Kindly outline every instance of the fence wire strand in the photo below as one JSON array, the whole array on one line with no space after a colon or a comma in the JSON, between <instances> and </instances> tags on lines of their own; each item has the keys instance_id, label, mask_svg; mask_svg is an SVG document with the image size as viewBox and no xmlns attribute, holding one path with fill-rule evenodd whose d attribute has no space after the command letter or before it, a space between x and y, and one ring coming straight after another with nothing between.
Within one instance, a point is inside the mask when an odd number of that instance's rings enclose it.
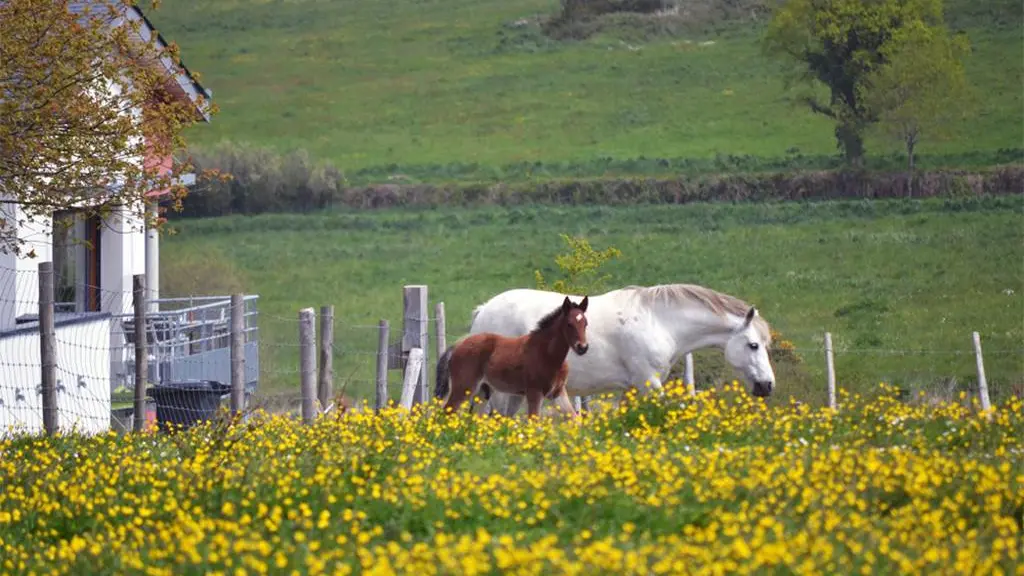
<instances>
[{"instance_id":1,"label":"fence wire strand","mask_svg":"<svg viewBox=\"0 0 1024 576\"><path fill-rule=\"evenodd\" d=\"M302 415L312 405L315 413L357 403L372 407L380 381L377 366L382 354L388 357L388 368L383 375L387 399L397 401L402 395L404 355L422 332L427 338L422 347L427 401L432 395L438 351L438 326L445 325L444 341L449 345L468 331L468 326L454 326L434 316L432 304L427 314L408 313L408 308L391 317L386 351L379 349L380 325L333 315L332 375L326 390L320 382L321 308L313 306L314 356L312 386L300 387L306 376L300 366L300 314L258 313L255 297L246 300L243 320L244 392L243 413L258 409ZM61 430L100 431L111 427L126 431L134 426L135 338L134 298L129 286L123 291L99 290L54 270L57 421ZM159 310L147 310L145 316L147 375L145 422L188 424L208 418L229 402L231 379L231 311L229 297L162 298ZM39 430L42 426L42 367L39 328L39 281L37 269L0 269L0 319L9 318L12 325L0 325L0 428ZM965 333L963 349L834 346L838 388L844 389L853 359L869 357L878 361L860 362L858 377L865 379L930 382L948 396L968 385L975 368L975 353ZM812 371L816 389L824 391L824 332L785 332L786 351L800 356L801 369ZM704 362L703 358L693 363L695 381L706 387L722 376L722 360ZM997 347L983 351L996 364L1024 360L1024 348ZM887 358L922 357L921 365L910 368Z\"/></svg>"}]
</instances>

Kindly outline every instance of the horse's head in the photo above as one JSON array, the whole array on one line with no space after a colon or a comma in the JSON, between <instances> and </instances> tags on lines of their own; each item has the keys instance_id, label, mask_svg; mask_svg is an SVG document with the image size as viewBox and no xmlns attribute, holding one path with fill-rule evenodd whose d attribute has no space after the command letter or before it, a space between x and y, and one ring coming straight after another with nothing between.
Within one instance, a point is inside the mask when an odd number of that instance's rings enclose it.
<instances>
[{"instance_id":1,"label":"horse's head","mask_svg":"<svg viewBox=\"0 0 1024 576\"><path fill-rule=\"evenodd\" d=\"M770 335L763 322L754 322L758 315L756 308L751 307L743 319L733 331L725 345L724 351L727 362L744 377L750 386L751 394L758 397L767 397L773 392L775 377L768 353L770 342Z\"/></svg>"},{"instance_id":2,"label":"horse's head","mask_svg":"<svg viewBox=\"0 0 1024 576\"><path fill-rule=\"evenodd\" d=\"M588 295L578 304L573 303L567 295L563 301L562 308L563 316L567 322L564 325L564 334L573 350L579 355L585 355L589 347L586 337L586 328L588 323L585 314L588 304Z\"/></svg>"}]
</instances>

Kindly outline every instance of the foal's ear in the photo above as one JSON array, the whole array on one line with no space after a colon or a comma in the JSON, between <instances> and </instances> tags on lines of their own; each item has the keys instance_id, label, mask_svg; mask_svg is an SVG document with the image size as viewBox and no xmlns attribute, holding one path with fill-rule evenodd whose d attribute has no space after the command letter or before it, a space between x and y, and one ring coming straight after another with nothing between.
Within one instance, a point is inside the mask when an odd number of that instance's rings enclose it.
<instances>
[{"instance_id":1,"label":"foal's ear","mask_svg":"<svg viewBox=\"0 0 1024 576\"><path fill-rule=\"evenodd\" d=\"M588 306L588 296L584 296L583 300L580 302L579 306L578 306L581 311L585 312Z\"/></svg>"},{"instance_id":2,"label":"foal's ear","mask_svg":"<svg viewBox=\"0 0 1024 576\"><path fill-rule=\"evenodd\" d=\"M566 296L562 304L562 308L563 312L567 313L571 308L572 305L571 301L568 296Z\"/></svg>"},{"instance_id":3,"label":"foal's ear","mask_svg":"<svg viewBox=\"0 0 1024 576\"><path fill-rule=\"evenodd\" d=\"M757 312L756 308L751 306L746 314L744 322L743 327L744 328L748 327L756 316L757 316Z\"/></svg>"}]
</instances>

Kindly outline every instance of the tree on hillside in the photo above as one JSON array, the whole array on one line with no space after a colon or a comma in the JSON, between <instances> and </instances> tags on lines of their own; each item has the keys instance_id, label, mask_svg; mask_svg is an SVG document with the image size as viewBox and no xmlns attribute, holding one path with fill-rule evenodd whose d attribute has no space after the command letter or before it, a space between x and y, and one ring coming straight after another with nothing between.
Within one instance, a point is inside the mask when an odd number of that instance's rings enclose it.
<instances>
[{"instance_id":1,"label":"tree on hillside","mask_svg":"<svg viewBox=\"0 0 1024 576\"><path fill-rule=\"evenodd\" d=\"M145 201L163 190L179 202L186 190L176 182L181 173L190 169L188 162L168 162L173 154L183 149L182 129L202 119L199 111L216 112L199 91L198 102L170 96L173 90L182 90L173 71L180 65L175 44L165 44L147 29L145 19L134 7L134 0L1 0L0 5L0 201L21 208L13 218L10 211L0 210L0 249L20 251L15 220L46 218L58 210L79 209L87 216L104 214L117 205L130 214L154 223L155 217L146 213Z\"/></svg>"},{"instance_id":2,"label":"tree on hillside","mask_svg":"<svg viewBox=\"0 0 1024 576\"><path fill-rule=\"evenodd\" d=\"M767 53L793 65L791 78L812 88L823 87L829 92L826 101L811 93L801 98L813 112L825 115L834 121L837 144L850 164L861 165L864 153L864 134L867 128L879 120L878 111L870 104L870 78L892 57L893 49L887 45L906 28L918 28L933 31L937 35L946 35L941 0L782 0L774 11L763 40L763 46Z\"/></svg>"},{"instance_id":3,"label":"tree on hillside","mask_svg":"<svg viewBox=\"0 0 1024 576\"><path fill-rule=\"evenodd\" d=\"M883 54L887 62L870 76L865 88L867 105L877 112L882 133L895 139L905 146L908 158L908 170L913 178L916 147L923 135L939 138L948 136L951 122L966 115L971 108L971 94L962 61L970 49L965 35L950 37L932 28L913 26L899 31L884 47Z\"/></svg>"}]
</instances>

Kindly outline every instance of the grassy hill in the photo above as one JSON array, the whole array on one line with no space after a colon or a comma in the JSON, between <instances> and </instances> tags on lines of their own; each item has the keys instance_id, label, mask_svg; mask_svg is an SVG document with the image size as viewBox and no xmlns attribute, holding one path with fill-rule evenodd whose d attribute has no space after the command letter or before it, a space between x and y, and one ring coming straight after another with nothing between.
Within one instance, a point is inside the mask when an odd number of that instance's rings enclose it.
<instances>
[{"instance_id":1,"label":"grassy hill","mask_svg":"<svg viewBox=\"0 0 1024 576\"><path fill-rule=\"evenodd\" d=\"M534 268L550 275L561 232L585 234L595 245L620 247L626 257L610 266L615 285L694 281L756 302L804 360L780 369L781 393L819 401L822 388L822 331L835 333L840 385L858 389L887 379L914 388L951 390L974 381L969 332L983 333L989 378L997 395L1024 381L1021 349L1024 283L1020 196L971 200L616 207L390 210L375 214L327 213L178 221L181 234L164 242L164 293L221 293L242 288L261 294L264 391L297 393L296 310L333 303L339 317L337 375L358 397L371 391L378 318L400 325L401 285L426 282L433 302L445 300L452 337L464 331L472 307L500 290L532 284ZM557 0L244 1L212 0L206 3L168 3L153 16L163 33L180 44L187 63L202 72L223 112L211 124L192 129L191 139L206 148L225 140L286 152L300 148L343 169L350 182L498 180L669 172L685 165L699 171L792 167L823 168L836 156L831 125L788 100L776 64L762 57L756 44L762 22L713 13L674 23L618 16L602 20L572 40L553 40L540 25L560 8ZM1021 5L1007 0L981 3L948 1L950 26L968 31L974 49L967 71L982 97L977 115L955 127L953 139L921 144L921 166L976 166L1021 161L1024 114ZM872 166L893 165L893 145L871 138ZM712 353L698 356L698 373L708 380L724 375ZM687 6L745 6L760 0L696 0ZM308 161L297 154L280 171L300 170Z\"/></svg>"},{"instance_id":2,"label":"grassy hill","mask_svg":"<svg viewBox=\"0 0 1024 576\"><path fill-rule=\"evenodd\" d=\"M305 306L336 305L337 379L356 397L372 395L378 319L390 319L394 335L401 328L402 284L428 284L431 303L446 302L449 342L465 332L472 308L503 289L534 284L534 269L555 277L554 256L565 251L558 233L583 234L597 247L617 246L624 256L608 265L612 286L693 281L754 302L804 359L801 363L780 362L779 393L818 402L824 390L822 335L827 329L834 334L839 385L856 391L886 380L914 389L945 390L967 389L975 377L970 331L982 333L988 378L994 395L1010 394L1012 385L1024 383L1024 268L1021 263L1023 197L1007 196L967 200L879 201L755 204L698 204L675 206L500 208L273 215L188 220L176 224L181 234L168 237L162 245L162 294L219 293L243 289L260 295L262 392L298 395L297 311ZM702 353L696 359L698 375L705 384L723 375L720 353Z\"/></svg>"},{"instance_id":3,"label":"grassy hill","mask_svg":"<svg viewBox=\"0 0 1024 576\"><path fill-rule=\"evenodd\" d=\"M476 177L518 162L577 163L571 172L591 176L629 169L606 159L663 158L711 158L718 154L776 158L795 155L832 156L836 151L830 123L788 100L775 64L761 56L756 43L763 19L739 21L712 12L668 27L648 19L638 26L627 18L611 19L584 40L556 41L543 33L539 23L559 11L558 0L346 0L212 0L200 3L168 2L152 16L163 33L181 46L186 63L200 71L223 111L211 123L191 130L190 140L205 147L226 139L287 151L303 147L316 159L331 161L356 180L385 180L407 174L424 181ZM957 126L950 141L921 143L922 165L991 164L998 149L1021 149L1024 114L1020 3L1003 0L983 3L952 0L947 10L952 26L968 30L974 49L967 72L983 97L977 116ZM897 148L874 138L868 142L869 154L888 154ZM742 4L708 1L709 8Z\"/></svg>"}]
</instances>

